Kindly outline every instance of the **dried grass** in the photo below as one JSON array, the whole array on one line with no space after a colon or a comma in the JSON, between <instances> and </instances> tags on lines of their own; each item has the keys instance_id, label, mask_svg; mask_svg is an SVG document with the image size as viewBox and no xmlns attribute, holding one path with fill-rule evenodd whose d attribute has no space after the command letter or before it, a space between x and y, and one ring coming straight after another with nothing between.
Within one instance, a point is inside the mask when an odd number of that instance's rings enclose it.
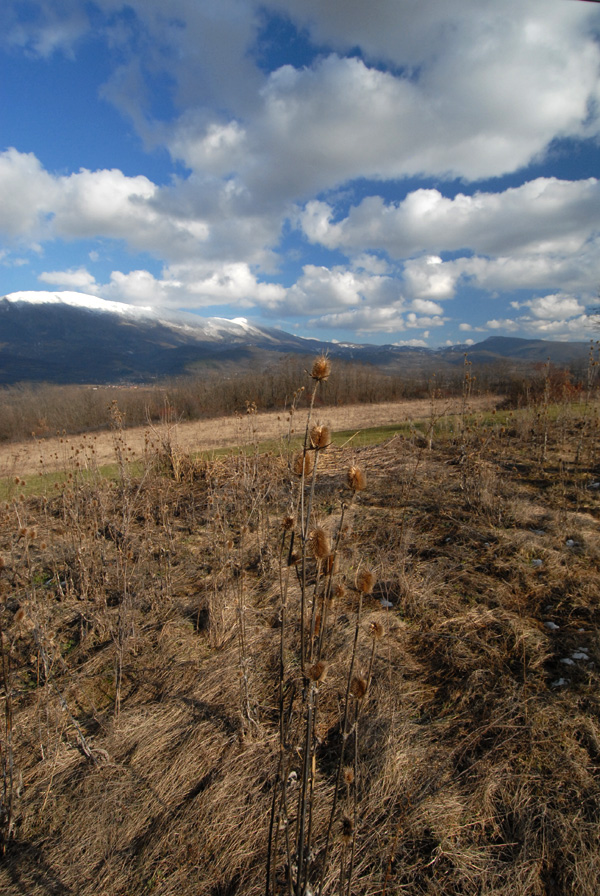
<instances>
[{"instance_id":1,"label":"dried grass","mask_svg":"<svg viewBox=\"0 0 600 896\"><path fill-rule=\"evenodd\" d=\"M536 446L514 434L499 445L471 432L468 450L450 434L427 449L410 438L363 450L327 448L319 459L314 516L334 544L343 501L349 502L347 469L358 466L367 478L344 518L327 625L326 674L307 678L318 691L314 749L311 881L319 880L336 781L349 667L369 688L350 699L359 706L356 751L350 726L345 762L353 774L341 779L322 893L338 892L342 865L351 893L367 896L413 893L450 896L595 896L600 873L598 764L600 756L598 527L600 496L577 483L599 477L598 469L565 464L581 440L575 414L560 421L560 458L550 437L541 477ZM54 497L11 500L0 512L0 617L8 676L2 693L13 701L14 827L0 871L0 889L11 896L149 894L209 896L264 893L269 821L279 758L279 655L281 620L279 549L292 498L287 459L249 454L219 460L182 475L149 462L141 477L109 482L74 477ZM286 629L286 702L306 686L299 652L302 579L286 547L283 571L290 561ZM285 787L291 830L295 824L303 749L289 755ZM357 586L365 569L370 571L354 653ZM281 849L275 868L276 892L288 893ZM352 821L351 847L342 837L342 816ZM306 566L310 590L323 557ZM295 733L303 729L302 711L290 714ZM9 752L5 727L2 742L3 769ZM472 453L467 474L460 459ZM374 624L380 637L372 655Z\"/></svg>"}]
</instances>

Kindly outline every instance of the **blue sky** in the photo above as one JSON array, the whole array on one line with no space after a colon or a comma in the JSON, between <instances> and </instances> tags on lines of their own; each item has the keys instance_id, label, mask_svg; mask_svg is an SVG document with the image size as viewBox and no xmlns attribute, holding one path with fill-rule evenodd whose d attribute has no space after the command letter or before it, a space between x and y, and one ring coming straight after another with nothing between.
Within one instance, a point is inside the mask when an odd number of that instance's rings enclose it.
<instances>
[{"instance_id":1,"label":"blue sky","mask_svg":"<svg viewBox=\"0 0 600 896\"><path fill-rule=\"evenodd\" d=\"M4 0L0 12L0 295L22 290L74 290L117 301L195 311L203 316L239 317L325 340L428 345L475 342L492 335L585 340L599 335L589 310L598 303L600 273L600 4L571 0L378 0L377 4L356 0L96 0Z\"/></svg>"}]
</instances>

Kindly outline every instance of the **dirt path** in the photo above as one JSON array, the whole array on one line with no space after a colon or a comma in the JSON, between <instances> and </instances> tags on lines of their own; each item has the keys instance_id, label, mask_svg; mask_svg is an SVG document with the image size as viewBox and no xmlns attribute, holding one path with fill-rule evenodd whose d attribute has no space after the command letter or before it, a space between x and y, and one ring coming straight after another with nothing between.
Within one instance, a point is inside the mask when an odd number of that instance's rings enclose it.
<instances>
[{"instance_id":1,"label":"dirt path","mask_svg":"<svg viewBox=\"0 0 600 896\"><path fill-rule=\"evenodd\" d=\"M0 477L25 477L44 472L52 472L69 468L75 463L104 465L115 461L115 440L111 432L37 440L0 446ZM229 417L181 423L174 427L171 434L173 441L185 452L216 449L243 443L255 438L260 441L279 437L288 433L289 419L286 413L268 412L245 417ZM329 425L333 431L358 430L376 426L390 425L429 417L431 410L428 399L368 405L353 405L336 408L325 408L315 413L315 420ZM156 443L167 436L167 431L159 426L155 428L143 427L132 428L123 434L128 459L141 458L148 443ZM496 396L478 396L469 403L474 411L494 408L498 400ZM461 400L457 399L437 401L435 414L452 413L459 411ZM304 414L299 410L296 425L300 431L304 426Z\"/></svg>"}]
</instances>

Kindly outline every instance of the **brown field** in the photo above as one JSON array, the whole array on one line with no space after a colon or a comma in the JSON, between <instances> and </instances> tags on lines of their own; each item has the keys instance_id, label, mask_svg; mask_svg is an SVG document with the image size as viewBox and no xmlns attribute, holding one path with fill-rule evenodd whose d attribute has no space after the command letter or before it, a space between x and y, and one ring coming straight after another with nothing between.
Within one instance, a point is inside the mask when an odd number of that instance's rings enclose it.
<instances>
[{"instance_id":1,"label":"brown field","mask_svg":"<svg viewBox=\"0 0 600 896\"><path fill-rule=\"evenodd\" d=\"M53 472L69 465L73 450L93 447L95 460L100 465L113 463L115 459L114 435L107 431L84 436L71 436L30 439L24 442L0 444L0 478L19 476L23 477L42 472ZM207 420L177 423L169 434L160 424L155 427L141 426L127 429L124 438L133 458L141 458L146 450L148 437L153 443L167 437L184 452L210 451L235 446L247 440L250 435L247 418L238 415ZM427 419L431 413L431 405L428 399L377 404L322 408L315 416L328 424L334 431L361 430L373 427ZM287 434L289 426L288 417L285 413L262 412L251 416L251 428L263 440L277 439ZM469 405L474 412L493 408L499 400L496 396L484 395L471 397ZM436 401L435 412L449 414L459 412L461 401L458 397Z\"/></svg>"},{"instance_id":2,"label":"brown field","mask_svg":"<svg viewBox=\"0 0 600 896\"><path fill-rule=\"evenodd\" d=\"M196 451L278 437L288 429L285 416L255 414L154 432L148 444L143 430L3 447L1 475L19 477L61 466L69 478L44 494L22 496L18 485L0 508L0 851L0 892L9 896L422 896L597 896L600 873L600 541L600 461L597 405L543 402L512 412L484 413L495 400L483 398L470 404L452 423L366 447L330 445L328 429L315 429L307 457L255 451L199 459ZM326 410L322 422L343 431L430 417L429 402ZM98 473L105 461L116 465L113 480ZM306 409L293 418L300 433L306 428Z\"/></svg>"}]
</instances>

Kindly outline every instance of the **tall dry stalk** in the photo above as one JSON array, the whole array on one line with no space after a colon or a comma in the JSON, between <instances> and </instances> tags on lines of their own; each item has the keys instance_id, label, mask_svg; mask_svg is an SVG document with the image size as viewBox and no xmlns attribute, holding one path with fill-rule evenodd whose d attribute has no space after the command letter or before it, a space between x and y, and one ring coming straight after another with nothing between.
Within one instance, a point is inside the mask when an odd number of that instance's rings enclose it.
<instances>
[{"instance_id":1,"label":"tall dry stalk","mask_svg":"<svg viewBox=\"0 0 600 896\"><path fill-rule=\"evenodd\" d=\"M345 591L338 567L348 512L357 493L366 487L366 476L356 464L349 469L345 485L351 496L343 498L335 527L321 525L318 518L319 491L318 486L321 457L331 444L330 428L312 421L316 397L330 373L330 362L320 357L313 365L302 451L290 468L298 481L289 514L284 521L279 551L280 627L278 681L279 751L269 824L265 894L271 896L278 892L277 877L283 873L287 896L302 896L314 892L324 893L324 879L331 870L329 858L332 835L340 820L338 807L346 746L354 732L355 742L353 764L358 764L358 709L353 717L357 654L364 596L372 591L374 576L364 568L357 577L354 589L356 596L355 622L340 723L342 734L329 806L323 792L332 788L321 777L318 736L323 688L327 687L328 671L340 664L332 651L337 618L331 608L336 590L342 596ZM351 885L355 846L351 846L349 863L342 863L338 884L344 889Z\"/></svg>"}]
</instances>

